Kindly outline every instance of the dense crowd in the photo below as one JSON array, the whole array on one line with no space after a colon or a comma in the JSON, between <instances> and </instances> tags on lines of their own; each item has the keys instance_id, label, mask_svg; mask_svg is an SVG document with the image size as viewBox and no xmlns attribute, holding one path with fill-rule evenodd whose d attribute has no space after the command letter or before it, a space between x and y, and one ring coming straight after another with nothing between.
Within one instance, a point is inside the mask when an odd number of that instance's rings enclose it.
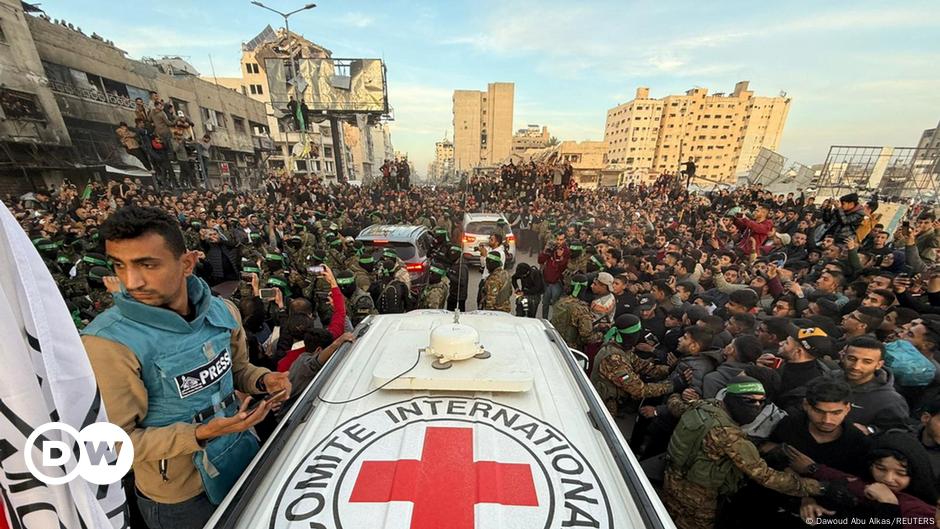
<instances>
[{"instance_id":1,"label":"dense crowd","mask_svg":"<svg viewBox=\"0 0 940 529\"><path fill-rule=\"evenodd\" d=\"M690 195L676 177L618 190L585 190L565 182L566 167L501 168L496 176L471 179L463 188L451 190L412 187L395 178L367 188L328 185L295 176L270 176L260 191L210 190L172 192L130 180L38 192L27 201L6 201L52 270L79 327L85 326L131 286L118 282L103 247L108 219L117 211L163 211L180 229L197 278L237 305L251 364L288 373L294 389L307 383L354 327L369 314L407 311L413 308L467 308L469 266L485 268L476 307L549 318L571 348L586 353L589 377L611 412L624 425L632 446L679 528L734 527L792 527L856 517L895 527L934 527L940 465L940 367L935 356L940 345L940 223L931 209L915 203L889 234L876 197L864 201L854 194L819 201L800 192L775 195L756 186ZM425 224L433 236L428 284L414 286L404 262L392 251L373 252L354 239L362 228L375 224ZM465 258L459 239L463 214L482 210L503 212L509 223L491 236L480 261ZM505 234L516 237L517 266L509 266ZM523 254L537 256L537 266L520 262Z\"/></svg>"},{"instance_id":2,"label":"dense crowd","mask_svg":"<svg viewBox=\"0 0 940 529\"><path fill-rule=\"evenodd\" d=\"M172 101L166 101L155 92L150 92L148 103L141 98L135 98L134 123L120 122L115 131L117 138L126 152L138 160L142 166L153 174L157 189L170 189L205 187L208 181L208 168L214 147L208 132L197 140L194 131L194 123L181 109L177 109Z\"/></svg>"}]
</instances>

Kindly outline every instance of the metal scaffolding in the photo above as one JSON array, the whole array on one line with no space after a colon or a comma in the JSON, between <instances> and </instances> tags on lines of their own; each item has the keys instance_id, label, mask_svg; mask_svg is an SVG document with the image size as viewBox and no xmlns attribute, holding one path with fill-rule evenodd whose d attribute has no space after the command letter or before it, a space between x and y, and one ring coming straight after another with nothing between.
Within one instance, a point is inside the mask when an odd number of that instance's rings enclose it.
<instances>
[{"instance_id":1,"label":"metal scaffolding","mask_svg":"<svg viewBox=\"0 0 940 529\"><path fill-rule=\"evenodd\" d=\"M862 146L831 146L818 180L818 189L836 196L851 192L876 193L885 198L900 200L937 200L940 196L940 147L884 147Z\"/></svg>"}]
</instances>

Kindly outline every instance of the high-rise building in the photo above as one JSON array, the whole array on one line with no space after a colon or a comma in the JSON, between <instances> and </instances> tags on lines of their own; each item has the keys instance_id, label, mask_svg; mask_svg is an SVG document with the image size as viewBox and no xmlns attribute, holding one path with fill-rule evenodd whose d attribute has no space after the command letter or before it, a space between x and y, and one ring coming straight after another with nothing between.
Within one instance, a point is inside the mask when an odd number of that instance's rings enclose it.
<instances>
[{"instance_id":1,"label":"high-rise building","mask_svg":"<svg viewBox=\"0 0 940 529\"><path fill-rule=\"evenodd\" d=\"M455 90L453 97L453 113L455 166L458 171L466 171L478 166L494 165L507 158L512 151L514 92L514 83L498 83L489 83L487 92L468 90Z\"/></svg>"},{"instance_id":2,"label":"high-rise building","mask_svg":"<svg viewBox=\"0 0 940 529\"><path fill-rule=\"evenodd\" d=\"M435 143L435 159L430 165L428 175L430 181L445 181L453 174L454 166L454 154L455 152L454 145L445 135L443 139Z\"/></svg>"},{"instance_id":3,"label":"high-rise building","mask_svg":"<svg viewBox=\"0 0 940 529\"><path fill-rule=\"evenodd\" d=\"M549 146L550 138L547 126L540 127L539 125L529 124L526 128L517 130L512 139L512 153L522 155L526 150L533 149L541 149Z\"/></svg>"},{"instance_id":4,"label":"high-rise building","mask_svg":"<svg viewBox=\"0 0 940 529\"><path fill-rule=\"evenodd\" d=\"M621 168L624 173L674 173L681 170L680 164L693 157L697 168L696 176L715 181L732 182L737 174L747 172L753 164L761 147L776 151L780 141L791 101L784 93L776 97L755 96L748 88L748 81L740 81L731 94L717 93L709 95L706 88L692 88L683 95L672 95L659 99L650 98L648 87L637 88L635 99L608 110L604 138L608 145L607 164Z\"/></svg>"}]
</instances>

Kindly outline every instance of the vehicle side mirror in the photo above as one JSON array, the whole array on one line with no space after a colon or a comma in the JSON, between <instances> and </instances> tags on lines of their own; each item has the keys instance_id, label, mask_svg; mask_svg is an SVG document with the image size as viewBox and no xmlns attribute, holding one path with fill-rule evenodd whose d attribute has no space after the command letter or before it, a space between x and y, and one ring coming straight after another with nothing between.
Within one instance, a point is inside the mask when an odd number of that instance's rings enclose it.
<instances>
[{"instance_id":1,"label":"vehicle side mirror","mask_svg":"<svg viewBox=\"0 0 940 529\"><path fill-rule=\"evenodd\" d=\"M577 363L579 363L584 371L587 371L589 366L589 360L586 354L578 350L573 349L569 348Z\"/></svg>"}]
</instances>

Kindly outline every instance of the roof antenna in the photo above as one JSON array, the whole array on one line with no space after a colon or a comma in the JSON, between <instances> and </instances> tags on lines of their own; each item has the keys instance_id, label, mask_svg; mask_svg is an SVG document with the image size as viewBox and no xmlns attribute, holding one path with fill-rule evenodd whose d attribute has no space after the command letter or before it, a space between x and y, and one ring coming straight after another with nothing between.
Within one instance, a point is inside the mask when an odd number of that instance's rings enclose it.
<instances>
[{"instance_id":1,"label":"roof antenna","mask_svg":"<svg viewBox=\"0 0 940 529\"><path fill-rule=\"evenodd\" d=\"M459 307L455 307L454 318L453 324L458 324L460 323L459 318L460 312ZM458 287L459 289L459 284Z\"/></svg>"}]
</instances>

